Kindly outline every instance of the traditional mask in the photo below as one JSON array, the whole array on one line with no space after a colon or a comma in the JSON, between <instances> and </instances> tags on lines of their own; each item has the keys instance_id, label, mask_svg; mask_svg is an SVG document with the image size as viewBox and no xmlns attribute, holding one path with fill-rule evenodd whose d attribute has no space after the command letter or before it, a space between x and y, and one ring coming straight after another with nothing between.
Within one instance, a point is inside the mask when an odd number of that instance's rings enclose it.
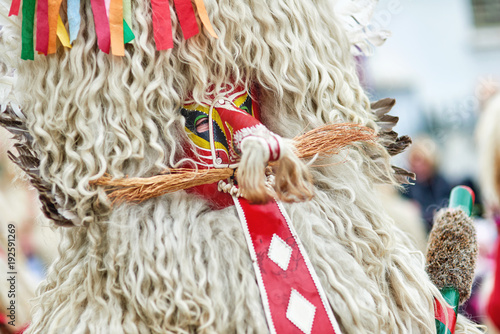
<instances>
[{"instance_id":1,"label":"traditional mask","mask_svg":"<svg viewBox=\"0 0 500 334\"><path fill-rule=\"evenodd\" d=\"M261 124L258 119L259 112L257 103L253 101L248 92L240 91L217 102L215 107L212 108L211 125L210 124L210 106L195 104L186 105L181 108L181 113L185 118L185 129L189 138L194 144L196 148L196 152L191 152L190 157L194 159L200 168L209 168L221 165L228 165L238 163L240 152L239 148L235 146L234 141L235 131ZM211 133L212 135L212 146L211 143Z\"/></svg>"},{"instance_id":2,"label":"traditional mask","mask_svg":"<svg viewBox=\"0 0 500 334\"><path fill-rule=\"evenodd\" d=\"M241 90L226 96L216 102L214 108L207 105L191 104L181 107L181 113L185 118L185 129L190 139L194 144L195 151L189 150L188 156L193 159L199 168L212 168L234 166L239 162L241 152L240 148L241 142L245 137L264 132L269 132L259 120L259 106L251 97L249 92ZM233 204L231 196L218 191L216 183L194 187L190 190L207 198L218 207L225 207Z\"/></svg>"}]
</instances>

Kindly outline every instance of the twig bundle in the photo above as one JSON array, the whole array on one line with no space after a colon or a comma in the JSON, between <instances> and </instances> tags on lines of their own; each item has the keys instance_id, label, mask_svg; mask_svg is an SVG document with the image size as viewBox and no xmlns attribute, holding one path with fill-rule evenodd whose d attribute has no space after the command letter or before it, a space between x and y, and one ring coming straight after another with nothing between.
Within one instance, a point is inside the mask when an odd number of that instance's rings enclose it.
<instances>
[{"instance_id":1,"label":"twig bundle","mask_svg":"<svg viewBox=\"0 0 500 334\"><path fill-rule=\"evenodd\" d=\"M201 185L214 183L228 178L238 173L230 168L214 169L202 169L178 168L169 170L169 174L158 175L145 178L123 178L115 179L107 175L91 182L92 185L108 187L108 196L112 199L113 204L125 201L140 202L168 193ZM357 124L347 123L341 123L322 126L294 138L293 143L298 157L303 159L312 157L317 154L323 156L335 154L348 145L360 141L367 142L374 141L376 136L374 130Z\"/></svg>"}]
</instances>

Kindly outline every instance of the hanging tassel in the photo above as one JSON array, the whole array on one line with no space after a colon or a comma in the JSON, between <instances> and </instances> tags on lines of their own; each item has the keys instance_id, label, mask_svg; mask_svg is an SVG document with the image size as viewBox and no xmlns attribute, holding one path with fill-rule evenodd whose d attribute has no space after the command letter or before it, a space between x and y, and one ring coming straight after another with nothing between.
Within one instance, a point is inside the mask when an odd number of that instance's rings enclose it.
<instances>
[{"instance_id":1,"label":"hanging tassel","mask_svg":"<svg viewBox=\"0 0 500 334\"><path fill-rule=\"evenodd\" d=\"M23 3L22 13L23 17L22 22L22 42L21 59L26 60L34 60L33 32L34 28L34 21L36 0L25 0Z\"/></svg>"},{"instance_id":2,"label":"hanging tassel","mask_svg":"<svg viewBox=\"0 0 500 334\"><path fill-rule=\"evenodd\" d=\"M168 0L152 0L153 22L153 27L154 37L156 44L157 50L164 50L168 49L173 48L172 28L171 23L170 9Z\"/></svg>"},{"instance_id":3,"label":"hanging tassel","mask_svg":"<svg viewBox=\"0 0 500 334\"><path fill-rule=\"evenodd\" d=\"M59 15L62 0L37 0L26 0L26 6L23 5L23 16L27 16L23 21L23 38L22 59L34 59L33 40L33 33L35 9L37 25L35 50L40 54L54 54L57 50L57 38L66 47L70 48L77 37L81 26L80 9L80 0L67 0L68 30L64 25ZM135 37L131 28L132 15L131 0L91 0L91 4L99 49L107 54L111 51L113 55L124 56L124 44L131 42ZM203 0L195 0L194 6L190 0L173 0L179 22L184 38L188 39L198 34L199 30L195 10L196 9L202 24L212 37L218 37L211 23ZM164 50L173 48L173 36L169 0L152 0L153 22L154 36L157 50ZM21 0L12 0L8 16L19 14Z\"/></svg>"},{"instance_id":4,"label":"hanging tassel","mask_svg":"<svg viewBox=\"0 0 500 334\"><path fill-rule=\"evenodd\" d=\"M92 10L94 17L95 26L98 42L98 46L100 50L108 54L110 50L110 29L109 22L108 18L106 14L106 9L104 0L91 0L91 4Z\"/></svg>"},{"instance_id":5,"label":"hanging tassel","mask_svg":"<svg viewBox=\"0 0 500 334\"><path fill-rule=\"evenodd\" d=\"M217 39L218 37L214 30L207 13L203 0L195 0L195 2L197 9L198 14L204 26L207 30L211 36Z\"/></svg>"},{"instance_id":6,"label":"hanging tassel","mask_svg":"<svg viewBox=\"0 0 500 334\"><path fill-rule=\"evenodd\" d=\"M67 31L62 20L60 15L58 16L57 27L57 36L59 39L62 45L67 48L72 48L70 42L69 36Z\"/></svg>"},{"instance_id":7,"label":"hanging tassel","mask_svg":"<svg viewBox=\"0 0 500 334\"><path fill-rule=\"evenodd\" d=\"M68 8L67 11L69 30L70 39L70 43L74 43L73 42L76 38L80 29L81 20L80 17L80 0L68 0L67 5Z\"/></svg>"},{"instance_id":8,"label":"hanging tassel","mask_svg":"<svg viewBox=\"0 0 500 334\"><path fill-rule=\"evenodd\" d=\"M36 23L37 28L36 33L36 51L46 55L48 51L49 22L48 15L48 0L38 0L37 3L36 17L37 25Z\"/></svg>"},{"instance_id":9,"label":"hanging tassel","mask_svg":"<svg viewBox=\"0 0 500 334\"><path fill-rule=\"evenodd\" d=\"M11 15L18 16L20 8L21 0L13 0L11 4L10 10L8 16L13 16Z\"/></svg>"},{"instance_id":10,"label":"hanging tassel","mask_svg":"<svg viewBox=\"0 0 500 334\"><path fill-rule=\"evenodd\" d=\"M198 34L199 30L191 0L174 0L175 8L183 34L185 39L188 39Z\"/></svg>"},{"instance_id":11,"label":"hanging tassel","mask_svg":"<svg viewBox=\"0 0 500 334\"><path fill-rule=\"evenodd\" d=\"M110 31L111 39L111 50L113 55L118 56L124 56L124 39L123 16L123 5L122 0L111 0L109 14Z\"/></svg>"}]
</instances>

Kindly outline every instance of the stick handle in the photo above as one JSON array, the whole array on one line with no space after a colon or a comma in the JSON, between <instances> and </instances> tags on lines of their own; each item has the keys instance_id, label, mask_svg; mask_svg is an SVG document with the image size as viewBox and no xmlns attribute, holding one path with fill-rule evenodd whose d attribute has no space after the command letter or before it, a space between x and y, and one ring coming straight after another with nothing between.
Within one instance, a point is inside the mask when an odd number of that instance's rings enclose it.
<instances>
[{"instance_id":1,"label":"stick handle","mask_svg":"<svg viewBox=\"0 0 500 334\"><path fill-rule=\"evenodd\" d=\"M453 307L443 306L438 300L434 300L436 333L439 334L453 334L455 331L456 322L458 313L459 295L458 291L452 287L448 287L439 290L447 303Z\"/></svg>"},{"instance_id":2,"label":"stick handle","mask_svg":"<svg viewBox=\"0 0 500 334\"><path fill-rule=\"evenodd\" d=\"M450 194L450 198L449 207L454 208L462 209L469 217L472 212L473 202L474 204L475 197L474 193L470 187L460 185L462 186L457 186L453 188Z\"/></svg>"},{"instance_id":3,"label":"stick handle","mask_svg":"<svg viewBox=\"0 0 500 334\"><path fill-rule=\"evenodd\" d=\"M436 300L434 301L436 330L437 334L454 334L458 312L459 298L459 293L457 289L453 287L447 287L440 289L441 294L445 300L451 307L442 305ZM453 208L462 209L469 217L471 214L475 196L471 188L464 186L455 186L450 193L450 198L449 207Z\"/></svg>"}]
</instances>

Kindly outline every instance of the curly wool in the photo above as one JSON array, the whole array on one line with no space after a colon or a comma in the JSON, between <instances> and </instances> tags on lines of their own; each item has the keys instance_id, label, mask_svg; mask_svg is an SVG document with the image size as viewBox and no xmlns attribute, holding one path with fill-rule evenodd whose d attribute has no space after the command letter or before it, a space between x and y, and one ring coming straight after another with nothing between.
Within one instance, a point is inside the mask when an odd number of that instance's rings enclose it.
<instances>
[{"instance_id":1,"label":"curly wool","mask_svg":"<svg viewBox=\"0 0 500 334\"><path fill-rule=\"evenodd\" d=\"M177 164L183 155L183 120L177 110L186 98L208 103L208 97L229 82L247 88L257 84L264 123L274 132L290 138L309 128L332 122L347 121L375 127L368 100L358 81L348 41L336 20L329 1L299 0L205 0L206 8L220 39L212 39L202 34L184 42L172 8L175 49L155 52L151 22L151 8L147 1L133 2L133 28L136 38L133 45L127 45L125 58L117 58L98 52L89 2L82 2L82 29L71 51L60 49L56 56L37 57L35 61L21 64L18 91L25 92L23 102L41 162L41 176L53 185L63 205L81 218L81 226L62 230L61 256L54 264L35 301L33 321L26 333L201 333L266 332L267 328L247 248L234 207L212 212L206 202L181 192L149 200L139 205L124 204L112 210L103 190L88 187L89 180L99 178L106 172L114 176L147 176ZM381 146L360 146L322 163L323 167L312 170L317 195L312 202L287 205L287 209L325 289L341 327L347 333L434 332L433 296L443 300L426 275L421 254L409 250L407 241L381 210L372 187L373 182L390 179L387 153ZM462 318L457 325L458 330L480 333ZM369 160L373 152L379 159L379 165Z\"/></svg>"},{"instance_id":2,"label":"curly wool","mask_svg":"<svg viewBox=\"0 0 500 334\"><path fill-rule=\"evenodd\" d=\"M21 82L17 91L28 92L23 101L40 154L42 175L64 195L62 202L67 209L73 209L88 224L109 210L104 192L88 188L88 181L99 177L106 172L117 177L125 175L144 176L175 165L183 154L179 138L185 138L178 107L189 96L200 102L229 82L245 87L256 83L265 97L277 105L263 105L263 114L268 126L278 129L286 137L291 137L310 127L341 120L373 125L367 113L369 102L358 83L351 56L341 50L348 49L348 42L331 20L328 2L314 4L308 1L238 1L220 0L217 5L214 0L205 2L219 37L215 39L200 35L184 41L172 10L176 48L163 52L156 52L150 22L151 10L147 2L134 2L134 45L127 45L125 58L112 57L98 51L89 2L82 3L82 29L71 51L60 49L57 57L38 57L33 63L25 63L19 68L21 77L30 78ZM294 20L289 20L292 13L303 13ZM209 82L213 90L206 90ZM97 197L101 205L95 205Z\"/></svg>"},{"instance_id":3,"label":"curly wool","mask_svg":"<svg viewBox=\"0 0 500 334\"><path fill-rule=\"evenodd\" d=\"M205 201L182 192L148 200L140 205L124 205L114 210L108 222L80 228L63 229L64 241L60 248L61 258L54 265L47 280L40 288L41 295L36 302L34 318L28 333L262 333L268 332L259 293L241 226L233 207L213 212ZM353 190L360 187L374 195L373 190L364 188L369 181L365 176L353 181L356 171L352 169L359 161L348 161L348 172L339 163L337 171L349 177L329 184L336 190L316 192L314 201L286 206L294 226L309 255L344 333L434 333L433 296L439 296L439 292L429 281L423 269L424 261L420 252L410 250L410 240L389 222L389 218L378 211L376 198L357 195ZM457 333L481 333L469 323L461 318Z\"/></svg>"}]
</instances>

